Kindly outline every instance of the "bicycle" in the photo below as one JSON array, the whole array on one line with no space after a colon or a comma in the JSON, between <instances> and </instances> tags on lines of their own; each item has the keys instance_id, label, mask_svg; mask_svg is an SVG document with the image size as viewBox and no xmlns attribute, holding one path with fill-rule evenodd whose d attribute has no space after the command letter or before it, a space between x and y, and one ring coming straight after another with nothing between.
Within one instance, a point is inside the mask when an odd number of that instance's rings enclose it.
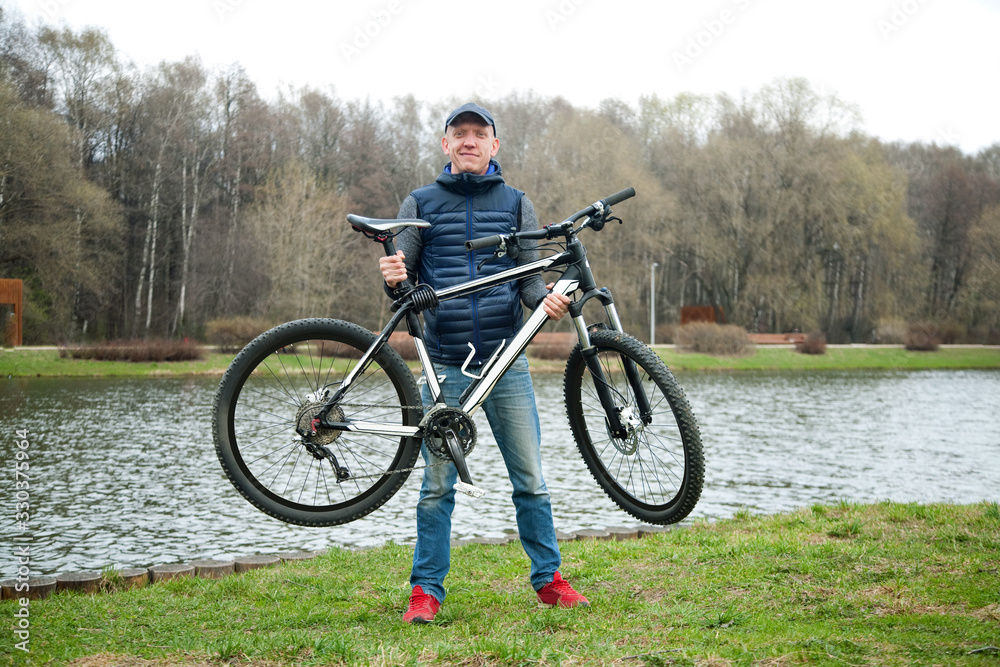
<instances>
[{"instance_id":1,"label":"bicycle","mask_svg":"<svg viewBox=\"0 0 1000 667\"><path fill-rule=\"evenodd\" d=\"M568 308L579 339L566 364L564 386L567 414L574 438L590 473L613 502L637 519L653 524L675 523L690 514L698 500L703 486L704 460L698 427L684 393L665 364L649 347L624 332L610 290L597 287L579 233L585 229L600 231L608 221L623 222L610 214L612 206L636 194L629 188L598 201L562 221L534 230L474 239L466 242L466 250L484 255L483 261L509 254L516 259L523 241L554 241L561 251L489 277L476 279L439 291L406 281L395 289L391 318L378 335L352 323L334 319L303 319L282 324L258 336L237 355L222 378L215 400L213 424L217 454L230 481L250 503L270 516L295 524L321 527L346 523L369 514L393 497L414 469L423 441L434 456L434 466L454 462L460 480L454 488L477 498L484 491L474 486L466 459L476 444L475 412L549 318L538 305L509 344L501 344L476 375L468 370L475 348L461 370L474 379L455 406L444 405L435 368L427 352L418 314L445 300L461 297L547 270L563 269L552 289L565 295L581 292ZM354 228L382 246L387 256L396 254L393 239L405 226L428 227L428 222L414 219L381 220L347 215ZM432 400L425 410L414 374L388 342L390 334L405 320ZM607 321L587 325L582 308L593 299L603 305Z\"/></svg>"}]
</instances>

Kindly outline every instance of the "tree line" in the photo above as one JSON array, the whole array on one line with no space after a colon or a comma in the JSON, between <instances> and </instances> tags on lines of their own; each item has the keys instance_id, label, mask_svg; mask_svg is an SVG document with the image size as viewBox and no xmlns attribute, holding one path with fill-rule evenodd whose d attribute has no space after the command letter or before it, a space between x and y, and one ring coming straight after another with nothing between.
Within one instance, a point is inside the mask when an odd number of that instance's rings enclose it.
<instances>
[{"instance_id":1,"label":"tree line","mask_svg":"<svg viewBox=\"0 0 1000 667\"><path fill-rule=\"evenodd\" d=\"M24 279L26 343L66 342L129 337L203 337L207 321L245 315L274 323L307 315L346 318L376 329L389 313L375 263L380 248L354 232L344 219L348 212L392 218L410 190L433 180L446 161L439 148L445 114L461 100L422 101L408 95L386 103L339 99L333 90L291 88L266 99L239 66L209 71L194 57L139 71L97 30L27 26L0 12L0 277ZM676 322L682 305L712 305L720 318L753 331L823 331L830 341L873 341L893 323L927 320L952 328L958 338L983 342L1000 338L1000 143L971 156L951 146L883 142L864 133L856 108L799 80L779 80L745 96L646 96L633 105L609 98L592 110L528 92L482 101L497 117L501 162L507 182L529 193L543 223L557 221L600 197L631 185L639 195L615 209L624 221L586 239L595 273L613 289L626 327L638 336L649 331L650 266L656 262L655 308L662 325Z\"/></svg>"}]
</instances>

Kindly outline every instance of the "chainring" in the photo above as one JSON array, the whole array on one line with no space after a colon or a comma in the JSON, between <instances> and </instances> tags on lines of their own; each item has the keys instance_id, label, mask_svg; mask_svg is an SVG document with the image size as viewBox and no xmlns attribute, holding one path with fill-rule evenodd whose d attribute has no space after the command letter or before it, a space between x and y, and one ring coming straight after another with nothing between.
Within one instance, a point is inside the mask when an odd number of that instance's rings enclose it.
<instances>
[{"instance_id":1,"label":"chainring","mask_svg":"<svg viewBox=\"0 0 1000 667\"><path fill-rule=\"evenodd\" d=\"M450 461L452 459L445 438L445 434L449 429L455 434L462 452L466 456L473 450L476 443L477 433L475 424L471 417L461 409L445 407L439 409L428 415L427 422L424 426L425 437L424 442L430 452L437 458Z\"/></svg>"}]
</instances>

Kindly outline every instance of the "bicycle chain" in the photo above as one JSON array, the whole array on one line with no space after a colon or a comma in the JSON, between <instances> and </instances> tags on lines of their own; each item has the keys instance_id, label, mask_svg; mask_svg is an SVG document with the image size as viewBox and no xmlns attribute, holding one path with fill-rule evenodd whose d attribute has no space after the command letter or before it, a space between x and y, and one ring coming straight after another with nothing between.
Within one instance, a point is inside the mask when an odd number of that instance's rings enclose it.
<instances>
[{"instance_id":1,"label":"bicycle chain","mask_svg":"<svg viewBox=\"0 0 1000 667\"><path fill-rule=\"evenodd\" d=\"M353 403L349 403L337 402L336 406L343 406L365 408L372 408L385 409L390 407L404 409L412 409L423 410L424 406L423 405L415 406L403 405L393 406L389 406L385 404L375 404Z\"/></svg>"},{"instance_id":2,"label":"bicycle chain","mask_svg":"<svg viewBox=\"0 0 1000 667\"><path fill-rule=\"evenodd\" d=\"M398 469L363 475L353 475L346 481L381 477L388 474L392 474L409 473L417 470L444 465L451 461L440 461L442 462L428 464L406 468ZM381 404L342 403L338 403L339 406L363 408L374 408L383 409L388 406ZM403 409L414 409L423 410L424 405L416 406L401 405L399 406L393 406Z\"/></svg>"},{"instance_id":3,"label":"bicycle chain","mask_svg":"<svg viewBox=\"0 0 1000 667\"><path fill-rule=\"evenodd\" d=\"M427 464L422 466L416 466L408 468L398 469L377 473L362 475L353 475L345 481L350 481L354 480L380 477L391 474L408 473L418 470L443 465L451 462L449 461L442 461L438 463Z\"/></svg>"}]
</instances>

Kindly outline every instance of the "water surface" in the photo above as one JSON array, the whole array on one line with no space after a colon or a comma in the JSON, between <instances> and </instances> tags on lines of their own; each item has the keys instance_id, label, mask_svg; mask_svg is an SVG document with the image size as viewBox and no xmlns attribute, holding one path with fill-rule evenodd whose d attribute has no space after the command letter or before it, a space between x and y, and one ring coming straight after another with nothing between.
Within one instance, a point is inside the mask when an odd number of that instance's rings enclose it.
<instances>
[{"instance_id":1,"label":"water surface","mask_svg":"<svg viewBox=\"0 0 1000 667\"><path fill-rule=\"evenodd\" d=\"M368 517L344 526L316 529L288 525L262 514L242 499L225 477L216 458L210 430L210 412L217 378L68 379L33 378L0 380L0 426L3 436L0 506L4 508L3 543L18 534L13 526L13 446L15 429L30 429L32 522L30 533L35 573L48 574L113 565L127 567L289 550L372 546L390 541L413 543L419 473L412 476L393 499ZM755 513L772 513L841 500L969 503L1000 500L1000 371L924 371L920 372L732 373L686 373L680 376L700 424L706 455L706 486L691 519L728 517L743 508ZM559 531L637 524L602 494L577 453L564 414L561 373L535 376L543 431L543 462ZM454 538L493 537L515 531L509 485L486 421L477 418L480 440L469 461L474 481L489 493L478 501L460 495L454 518ZM0 560L0 576L9 577L17 570L12 558Z\"/></svg>"}]
</instances>

